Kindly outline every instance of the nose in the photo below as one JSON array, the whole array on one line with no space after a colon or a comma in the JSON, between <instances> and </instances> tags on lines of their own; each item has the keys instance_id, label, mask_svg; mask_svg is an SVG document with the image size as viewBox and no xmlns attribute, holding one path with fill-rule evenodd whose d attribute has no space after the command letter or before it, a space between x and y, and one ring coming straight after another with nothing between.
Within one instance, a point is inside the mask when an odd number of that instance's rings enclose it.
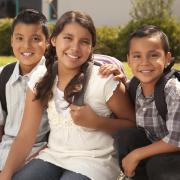
<instances>
[{"instance_id":1,"label":"nose","mask_svg":"<svg viewBox=\"0 0 180 180\"><path fill-rule=\"evenodd\" d=\"M142 65L146 65L148 62L148 57L144 56L142 56L141 59L141 63Z\"/></svg>"},{"instance_id":2,"label":"nose","mask_svg":"<svg viewBox=\"0 0 180 180\"><path fill-rule=\"evenodd\" d=\"M31 47L31 41L29 40L25 40L23 46L24 44L24 48L28 48Z\"/></svg>"},{"instance_id":3,"label":"nose","mask_svg":"<svg viewBox=\"0 0 180 180\"><path fill-rule=\"evenodd\" d=\"M80 43L78 41L74 41L73 43L72 41L71 49L74 51L78 51L80 48Z\"/></svg>"}]
</instances>

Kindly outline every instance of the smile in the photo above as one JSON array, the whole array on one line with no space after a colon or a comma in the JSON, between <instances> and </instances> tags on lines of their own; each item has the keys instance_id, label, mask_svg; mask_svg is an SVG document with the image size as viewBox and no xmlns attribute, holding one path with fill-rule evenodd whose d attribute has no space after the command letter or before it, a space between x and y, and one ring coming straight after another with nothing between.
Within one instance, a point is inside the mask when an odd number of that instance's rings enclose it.
<instances>
[{"instance_id":1,"label":"smile","mask_svg":"<svg viewBox=\"0 0 180 180\"><path fill-rule=\"evenodd\" d=\"M21 53L22 55L28 57L32 55L34 53L27 52L23 52L25 53Z\"/></svg>"},{"instance_id":2,"label":"smile","mask_svg":"<svg viewBox=\"0 0 180 180\"><path fill-rule=\"evenodd\" d=\"M67 56L73 59L79 59L79 56L72 55L70 54L66 54Z\"/></svg>"}]
</instances>

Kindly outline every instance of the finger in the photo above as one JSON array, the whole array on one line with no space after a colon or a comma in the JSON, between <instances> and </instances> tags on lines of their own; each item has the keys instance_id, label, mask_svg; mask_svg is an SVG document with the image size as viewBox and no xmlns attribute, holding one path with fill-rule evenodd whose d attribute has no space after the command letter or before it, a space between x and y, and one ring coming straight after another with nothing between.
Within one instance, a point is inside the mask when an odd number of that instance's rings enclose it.
<instances>
[{"instance_id":1,"label":"finger","mask_svg":"<svg viewBox=\"0 0 180 180\"><path fill-rule=\"evenodd\" d=\"M100 74L102 77L107 76L108 73L109 75L109 69L105 68L101 70L100 73Z\"/></svg>"},{"instance_id":2,"label":"finger","mask_svg":"<svg viewBox=\"0 0 180 180\"><path fill-rule=\"evenodd\" d=\"M116 75L114 76L114 80L118 81L122 81L123 83L126 82L126 77L122 74L118 75Z\"/></svg>"},{"instance_id":3,"label":"finger","mask_svg":"<svg viewBox=\"0 0 180 180\"><path fill-rule=\"evenodd\" d=\"M73 104L70 105L70 110L73 111L79 111L80 110L82 106L78 106Z\"/></svg>"},{"instance_id":4,"label":"finger","mask_svg":"<svg viewBox=\"0 0 180 180\"><path fill-rule=\"evenodd\" d=\"M74 110L76 107L76 105L72 104L69 106L70 110Z\"/></svg>"}]
</instances>

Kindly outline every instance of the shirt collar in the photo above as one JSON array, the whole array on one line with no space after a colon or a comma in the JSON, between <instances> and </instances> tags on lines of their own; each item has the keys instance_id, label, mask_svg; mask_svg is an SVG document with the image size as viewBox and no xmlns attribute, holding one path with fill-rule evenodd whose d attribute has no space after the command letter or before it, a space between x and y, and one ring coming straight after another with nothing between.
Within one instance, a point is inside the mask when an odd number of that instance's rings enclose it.
<instances>
[{"instance_id":1,"label":"shirt collar","mask_svg":"<svg viewBox=\"0 0 180 180\"><path fill-rule=\"evenodd\" d=\"M19 78L23 77L21 74L20 76L19 66L20 64L18 59L17 62L15 66L14 70L11 76L9 81L11 84L11 85L15 83L19 80ZM43 56L37 65L27 74L25 74L24 77L27 77L29 79L32 73L36 70L39 65L45 65L45 57Z\"/></svg>"},{"instance_id":2,"label":"shirt collar","mask_svg":"<svg viewBox=\"0 0 180 180\"><path fill-rule=\"evenodd\" d=\"M136 97L137 99L141 98L139 99L153 99L154 97L154 92L149 95L145 97L143 94L143 92L141 86L139 85L137 89L136 94L137 94Z\"/></svg>"}]
</instances>

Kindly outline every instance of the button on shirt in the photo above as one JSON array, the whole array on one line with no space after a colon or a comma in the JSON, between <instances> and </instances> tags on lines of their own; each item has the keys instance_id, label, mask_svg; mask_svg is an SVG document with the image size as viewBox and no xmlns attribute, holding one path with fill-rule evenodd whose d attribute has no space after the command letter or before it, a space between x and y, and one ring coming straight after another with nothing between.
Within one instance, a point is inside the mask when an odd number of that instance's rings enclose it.
<instances>
[{"instance_id":1,"label":"button on shirt","mask_svg":"<svg viewBox=\"0 0 180 180\"><path fill-rule=\"evenodd\" d=\"M45 60L43 57L42 59L36 67L29 73L23 76L20 75L19 70L19 62L17 61L16 65L12 74L9 80L6 85L6 97L8 113L7 117L6 115L2 110L1 105L0 108L0 125L4 126L4 133L2 140L0 144L0 171L4 165L11 145L14 139L17 135L21 122L23 114L25 102L26 92L27 88L27 84L29 80L32 73L36 70L38 65L44 65ZM34 146L32 153L33 153L43 146L45 145L45 139L46 135L49 130L47 115L45 111L42 117L40 128L37 136L36 143Z\"/></svg>"},{"instance_id":2,"label":"button on shirt","mask_svg":"<svg viewBox=\"0 0 180 180\"><path fill-rule=\"evenodd\" d=\"M138 87L136 95L136 116L137 126L143 127L145 130L146 134L150 141L154 142L157 141L162 140L167 143L180 147L180 83L177 79L173 78L167 82L167 83L165 87L165 94L168 111L167 115L166 116L166 121L164 121L158 113L155 103L154 99L154 95L153 93L145 98L143 94L140 86Z\"/></svg>"}]
</instances>

